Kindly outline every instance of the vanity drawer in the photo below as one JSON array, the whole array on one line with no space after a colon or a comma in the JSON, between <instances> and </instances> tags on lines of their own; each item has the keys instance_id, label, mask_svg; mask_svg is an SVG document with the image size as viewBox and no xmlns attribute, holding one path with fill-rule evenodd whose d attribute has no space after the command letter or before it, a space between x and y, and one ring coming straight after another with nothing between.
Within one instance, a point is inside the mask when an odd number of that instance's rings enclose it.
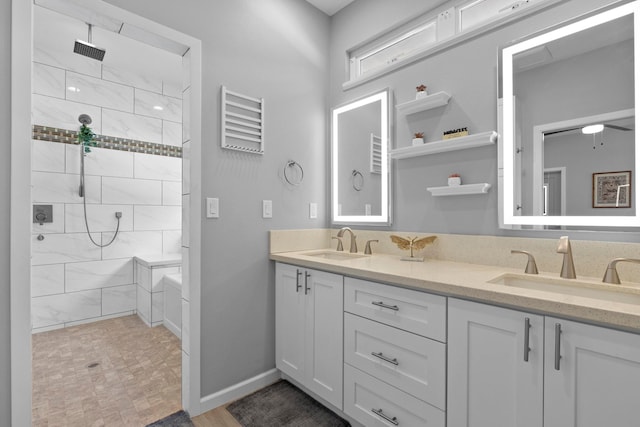
<instances>
[{"instance_id":1,"label":"vanity drawer","mask_svg":"<svg viewBox=\"0 0 640 427\"><path fill-rule=\"evenodd\" d=\"M445 427L445 413L440 410L369 375L345 363L344 370L344 412L367 427L386 427L394 425L401 427Z\"/></svg>"},{"instance_id":2,"label":"vanity drawer","mask_svg":"<svg viewBox=\"0 0 640 427\"><path fill-rule=\"evenodd\" d=\"M357 368L416 397L441 409L445 410L446 382L446 348L445 344L347 313L345 313L344 324L344 361Z\"/></svg>"},{"instance_id":3,"label":"vanity drawer","mask_svg":"<svg viewBox=\"0 0 640 427\"><path fill-rule=\"evenodd\" d=\"M345 311L355 314L392 326L446 343L446 298L427 293L368 281L345 277L344 284L345 293L344 298Z\"/></svg>"}]
</instances>

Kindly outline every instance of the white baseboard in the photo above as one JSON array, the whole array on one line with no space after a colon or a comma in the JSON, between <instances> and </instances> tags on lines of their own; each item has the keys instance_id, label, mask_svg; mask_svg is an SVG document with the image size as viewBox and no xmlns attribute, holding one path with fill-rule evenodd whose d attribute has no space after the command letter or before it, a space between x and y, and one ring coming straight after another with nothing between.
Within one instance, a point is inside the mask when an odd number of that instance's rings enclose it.
<instances>
[{"instance_id":1,"label":"white baseboard","mask_svg":"<svg viewBox=\"0 0 640 427\"><path fill-rule=\"evenodd\" d=\"M220 391L201 398L200 409L202 413L212 410L220 406L238 399L248 394L252 393L277 381L281 378L281 374L279 370L275 368L231 386Z\"/></svg>"}]
</instances>

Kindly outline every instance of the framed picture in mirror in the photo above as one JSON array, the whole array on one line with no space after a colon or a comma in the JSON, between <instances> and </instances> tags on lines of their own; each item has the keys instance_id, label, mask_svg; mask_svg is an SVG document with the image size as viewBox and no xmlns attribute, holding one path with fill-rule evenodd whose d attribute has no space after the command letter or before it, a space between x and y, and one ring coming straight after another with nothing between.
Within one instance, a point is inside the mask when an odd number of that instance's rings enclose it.
<instances>
[{"instance_id":1,"label":"framed picture in mirror","mask_svg":"<svg viewBox=\"0 0 640 427\"><path fill-rule=\"evenodd\" d=\"M593 173L592 192L592 208L631 208L631 171L619 171L617 172L607 172Z\"/></svg>"}]
</instances>

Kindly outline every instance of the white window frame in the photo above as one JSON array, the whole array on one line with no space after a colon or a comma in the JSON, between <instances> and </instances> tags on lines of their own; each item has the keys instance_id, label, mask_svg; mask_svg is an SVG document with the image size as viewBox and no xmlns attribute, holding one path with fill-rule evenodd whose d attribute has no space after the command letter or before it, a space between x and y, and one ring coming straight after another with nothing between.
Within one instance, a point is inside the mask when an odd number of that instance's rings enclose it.
<instances>
[{"instance_id":1,"label":"white window frame","mask_svg":"<svg viewBox=\"0 0 640 427\"><path fill-rule=\"evenodd\" d=\"M498 24L505 24L524 17L534 12L564 0L514 0L510 3L485 19L468 28L462 30L462 16L464 11L488 0L450 0L442 5L419 16L399 24L353 47L346 52L348 73L347 80L343 85L343 89L349 89L393 71L471 38L498 28ZM401 57L389 58L388 65L363 73L361 65L362 61L435 24L436 26L436 42L427 44L423 49L414 50Z\"/></svg>"}]
</instances>

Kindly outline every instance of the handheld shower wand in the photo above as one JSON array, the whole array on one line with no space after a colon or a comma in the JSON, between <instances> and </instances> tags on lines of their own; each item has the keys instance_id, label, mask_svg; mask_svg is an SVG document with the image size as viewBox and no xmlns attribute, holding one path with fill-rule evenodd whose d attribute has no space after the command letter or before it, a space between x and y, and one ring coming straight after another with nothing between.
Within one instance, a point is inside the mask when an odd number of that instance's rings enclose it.
<instances>
[{"instance_id":1,"label":"handheld shower wand","mask_svg":"<svg viewBox=\"0 0 640 427\"><path fill-rule=\"evenodd\" d=\"M122 216L122 212L115 212L115 216L117 220L117 226L114 234L111 240L107 243L103 245L96 242L92 237L88 222L85 192L85 176L84 159L86 154L84 141L80 141L80 178L79 195L83 200L84 221L87 233L91 242L96 246L102 248L111 245L115 240L118 234L120 225L120 219ZM92 120L90 116L86 114L81 114L78 119L80 123L84 126L91 124Z\"/></svg>"}]
</instances>

